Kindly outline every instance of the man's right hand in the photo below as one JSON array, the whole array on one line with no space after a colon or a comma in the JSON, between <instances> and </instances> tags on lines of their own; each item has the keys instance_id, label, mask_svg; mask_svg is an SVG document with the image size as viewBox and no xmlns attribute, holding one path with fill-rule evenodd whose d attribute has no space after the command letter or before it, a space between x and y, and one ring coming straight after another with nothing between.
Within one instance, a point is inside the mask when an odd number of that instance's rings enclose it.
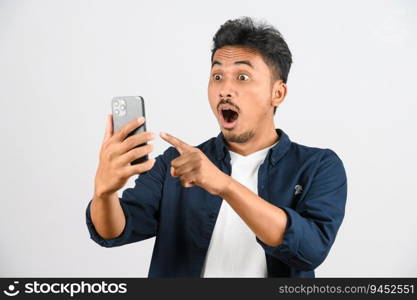
<instances>
[{"instance_id":1,"label":"man's right hand","mask_svg":"<svg viewBox=\"0 0 417 300\"><path fill-rule=\"evenodd\" d=\"M98 166L95 178L95 185L94 196L98 198L107 197L115 193L126 184L127 180L132 176L136 174L140 174L151 169L155 163L155 159L150 159L143 163L134 165L130 165L131 161L149 154L153 150L153 146L149 144L135 148L136 146L147 142L154 139L155 134L151 132L144 132L127 137L133 130L142 125L145 121L143 117L133 120L121 128L119 132L113 133L112 119L112 115L107 115L107 124L104 139L101 147Z\"/></svg>"}]
</instances>

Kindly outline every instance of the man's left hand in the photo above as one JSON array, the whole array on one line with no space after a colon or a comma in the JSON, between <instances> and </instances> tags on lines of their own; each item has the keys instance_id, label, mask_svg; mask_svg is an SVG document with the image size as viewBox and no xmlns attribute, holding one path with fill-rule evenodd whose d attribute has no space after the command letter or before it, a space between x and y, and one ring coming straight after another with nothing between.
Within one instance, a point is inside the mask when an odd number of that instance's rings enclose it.
<instances>
[{"instance_id":1,"label":"man's left hand","mask_svg":"<svg viewBox=\"0 0 417 300\"><path fill-rule=\"evenodd\" d=\"M181 155L171 161L171 175L180 179L181 183L184 187L190 187L197 185L204 189L210 193L216 195L220 194L227 186L230 177L217 168L200 149L189 145L181 140L167 133L161 133L160 136L166 141L177 149L180 154Z\"/></svg>"}]
</instances>

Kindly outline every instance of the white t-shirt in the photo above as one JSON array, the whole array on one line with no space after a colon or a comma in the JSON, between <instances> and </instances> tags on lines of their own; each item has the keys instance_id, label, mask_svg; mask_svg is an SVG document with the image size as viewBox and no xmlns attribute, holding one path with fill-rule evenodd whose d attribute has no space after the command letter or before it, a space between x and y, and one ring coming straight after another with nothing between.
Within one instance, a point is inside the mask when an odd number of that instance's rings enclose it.
<instances>
[{"instance_id":1,"label":"white t-shirt","mask_svg":"<svg viewBox=\"0 0 417 300\"><path fill-rule=\"evenodd\" d=\"M248 226L225 200L223 200L213 232L206 258L205 264L202 271L201 277L267 277L267 270L265 253L262 247L256 240L256 236ZM273 145L246 156L230 151L232 172L231 177L257 194L258 174L259 167L263 162L269 150Z\"/></svg>"}]
</instances>

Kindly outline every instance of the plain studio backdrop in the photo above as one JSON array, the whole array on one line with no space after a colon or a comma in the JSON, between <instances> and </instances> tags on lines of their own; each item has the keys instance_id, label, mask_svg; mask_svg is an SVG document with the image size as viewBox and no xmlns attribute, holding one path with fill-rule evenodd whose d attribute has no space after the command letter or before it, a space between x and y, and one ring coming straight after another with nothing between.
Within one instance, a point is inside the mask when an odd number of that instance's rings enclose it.
<instances>
[{"instance_id":1,"label":"plain studio backdrop","mask_svg":"<svg viewBox=\"0 0 417 300\"><path fill-rule=\"evenodd\" d=\"M103 248L90 240L85 221L85 209L93 193L99 150L104 135L106 116L110 111L110 101L113 96L142 95L146 103L148 131L167 131L195 146L219 133L219 127L209 107L207 95L212 38L219 26L229 19L247 15L271 23L283 34L292 52L294 61L288 79L289 94L276 113L276 126L285 130L293 141L310 146L333 149L343 160L348 178L348 195L345 219L327 259L316 271L316 277L417 277L417 188L417 147L416 136L417 94L415 86L417 75L417 5L414 1L99 1L0 1L0 54L1 140L0 277L146 277L155 238L115 248ZM154 141L153 158L166 149L169 145L159 138ZM125 188L133 186L136 176L131 178Z\"/></svg>"}]
</instances>

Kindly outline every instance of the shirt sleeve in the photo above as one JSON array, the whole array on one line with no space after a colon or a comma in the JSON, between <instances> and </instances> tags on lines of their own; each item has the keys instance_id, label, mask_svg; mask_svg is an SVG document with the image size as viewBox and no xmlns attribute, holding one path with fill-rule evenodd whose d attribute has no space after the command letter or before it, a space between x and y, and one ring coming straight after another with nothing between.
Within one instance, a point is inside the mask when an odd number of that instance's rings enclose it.
<instances>
[{"instance_id":1,"label":"shirt sleeve","mask_svg":"<svg viewBox=\"0 0 417 300\"><path fill-rule=\"evenodd\" d=\"M167 166L169 161L166 157L167 150L163 155L158 156L152 169L139 175L136 180L133 188L128 188L123 191L122 196L119 200L126 219L126 224L124 230L118 237L110 239L105 239L100 236L96 230L92 221L90 212L90 208L92 200L89 201L86 211L86 223L90 234L90 238L98 244L104 247L115 247L147 239L156 235L158 229L159 217L159 210L162 193L164 179L167 172Z\"/></svg>"},{"instance_id":2,"label":"shirt sleeve","mask_svg":"<svg viewBox=\"0 0 417 300\"><path fill-rule=\"evenodd\" d=\"M257 238L258 243L263 247L267 254L280 260L286 264L298 270L306 271L313 270L319 266L325 259L335 239L338 230L344 217L345 207L347 195L347 179L343 164L339 157L331 149L326 149L326 153L321 160L310 187L306 192L303 199L298 202L294 209L287 207L279 207L287 213L288 220L283 242L277 246L269 246Z\"/></svg>"}]
</instances>

